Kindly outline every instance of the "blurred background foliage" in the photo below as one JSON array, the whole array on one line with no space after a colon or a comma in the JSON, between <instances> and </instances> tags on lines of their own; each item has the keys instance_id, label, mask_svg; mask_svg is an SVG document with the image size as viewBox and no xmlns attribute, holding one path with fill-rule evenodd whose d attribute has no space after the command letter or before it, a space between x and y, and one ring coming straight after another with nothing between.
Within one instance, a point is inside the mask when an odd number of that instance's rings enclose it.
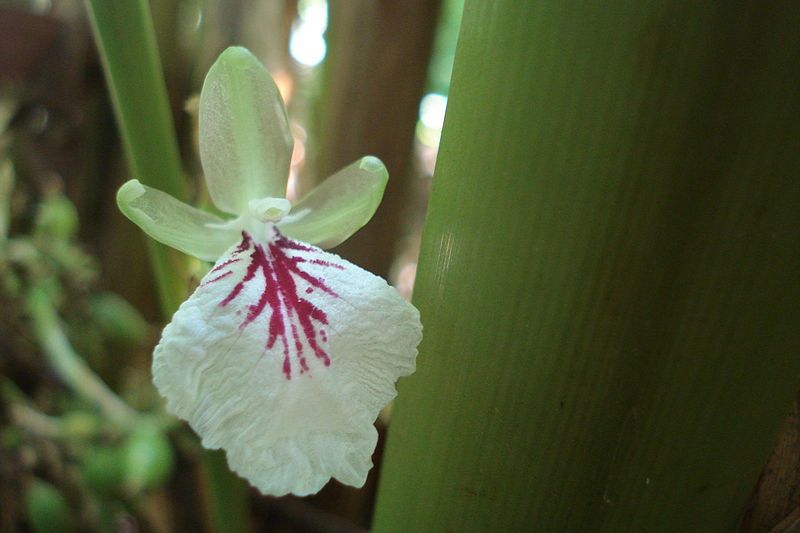
<instances>
[{"instance_id":1,"label":"blurred background foliage","mask_svg":"<svg viewBox=\"0 0 800 533\"><path fill-rule=\"evenodd\" d=\"M117 187L130 177L84 6L80 0L1 0L0 5L0 306L0 531L210 531L208 476L199 445L190 431L163 413L158 396L150 382L149 357L160 331L159 305L142 233L119 214L113 200ZM463 0L354 1L296 0L151 0L151 8L183 163L195 202L208 205L196 150L196 96L208 67L223 48L234 43L250 48L272 72L286 101L296 141L289 194L299 197L312 184L365 153L383 158L393 178L376 219L337 252L390 280L408 298L413 285L422 224L441 131ZM359 531L369 526L382 447L379 443L367 487L359 491L333 482L313 498L268 498L249 492L249 528L256 531ZM192 262L193 284L206 267ZM378 422L382 438L388 411Z\"/></svg>"}]
</instances>

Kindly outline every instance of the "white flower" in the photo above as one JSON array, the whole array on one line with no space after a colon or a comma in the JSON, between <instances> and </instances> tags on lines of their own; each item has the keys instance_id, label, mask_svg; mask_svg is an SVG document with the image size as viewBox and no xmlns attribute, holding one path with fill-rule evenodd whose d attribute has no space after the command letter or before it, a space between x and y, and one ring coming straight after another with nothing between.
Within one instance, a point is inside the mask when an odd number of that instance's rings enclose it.
<instances>
[{"instance_id":1,"label":"white flower","mask_svg":"<svg viewBox=\"0 0 800 533\"><path fill-rule=\"evenodd\" d=\"M332 477L352 486L364 485L378 435L373 424L380 410L395 396L395 380L413 372L421 330L418 312L380 278L315 246L331 247L345 240L370 219L381 199L389 175L379 159L367 156L338 172L292 206L284 197L293 144L283 102L271 77L250 52L241 48L228 48L207 73L200 100L200 154L210 194L217 208L234 216L227 221L183 203L162 192L131 180L118 191L118 204L123 213L154 239L200 259L217 262L191 297L177 310L154 352L153 378L170 411L189 422L207 448L225 448L230 466L266 495L309 494L318 491Z\"/></svg>"}]
</instances>

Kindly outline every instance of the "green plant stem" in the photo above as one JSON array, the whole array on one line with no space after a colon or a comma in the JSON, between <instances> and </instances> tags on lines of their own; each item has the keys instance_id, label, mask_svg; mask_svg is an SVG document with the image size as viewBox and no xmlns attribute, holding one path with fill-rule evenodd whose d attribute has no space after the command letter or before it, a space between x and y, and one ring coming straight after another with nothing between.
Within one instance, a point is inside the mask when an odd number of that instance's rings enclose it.
<instances>
[{"instance_id":1,"label":"green plant stem","mask_svg":"<svg viewBox=\"0 0 800 533\"><path fill-rule=\"evenodd\" d=\"M10 160L6 158L2 146L0 146L0 244L4 244L7 239L10 219L11 205L11 194L14 184L14 171Z\"/></svg>"},{"instance_id":2,"label":"green plant stem","mask_svg":"<svg viewBox=\"0 0 800 533\"><path fill-rule=\"evenodd\" d=\"M88 0L87 4L101 55L127 155L133 172L142 182L160 189L178 198L184 198L185 192L177 144L153 29L148 2L141 0Z\"/></svg>"},{"instance_id":3,"label":"green plant stem","mask_svg":"<svg viewBox=\"0 0 800 533\"><path fill-rule=\"evenodd\" d=\"M133 176L148 185L155 187L180 199L185 198L185 188L176 138L158 53L148 2L144 0L86 0L87 5L115 110L123 143ZM185 259L166 247L148 239L148 247L159 293L163 315L169 318L185 297Z\"/></svg>"},{"instance_id":4,"label":"green plant stem","mask_svg":"<svg viewBox=\"0 0 800 533\"><path fill-rule=\"evenodd\" d=\"M145 184L155 187L180 199L185 196L178 147L168 101L165 83L158 55L154 29L148 2L144 0L86 0L87 6L105 70L121 133L133 174ZM216 473L210 476L212 503L209 507L212 522L227 532L246 531L247 495L244 482L228 470L218 470L215 455L210 452L205 457L205 468ZM186 296L185 260L182 256L149 239L148 244L152 265L159 291L161 306L165 319L172 315Z\"/></svg>"},{"instance_id":5,"label":"green plant stem","mask_svg":"<svg viewBox=\"0 0 800 533\"><path fill-rule=\"evenodd\" d=\"M236 477L232 483L232 475L223 450L206 450L204 460L204 471L209 489L207 505L211 508L211 526L216 533L236 533L249 531L248 506L248 490L246 484Z\"/></svg>"},{"instance_id":6,"label":"green plant stem","mask_svg":"<svg viewBox=\"0 0 800 533\"><path fill-rule=\"evenodd\" d=\"M24 428L28 431L53 439L63 438L64 433L59 425L58 419L44 414L26 405L19 403L9 405L8 410L11 419L13 423Z\"/></svg>"},{"instance_id":7,"label":"green plant stem","mask_svg":"<svg viewBox=\"0 0 800 533\"><path fill-rule=\"evenodd\" d=\"M26 300L27 310L31 318L33 332L43 349L45 355L60 378L83 399L98 406L109 419L120 425L129 425L135 421L137 413L129 407L88 367L84 361L74 350L68 340L60 324L58 316L49 298L43 290L33 287L28 293Z\"/></svg>"},{"instance_id":8,"label":"green plant stem","mask_svg":"<svg viewBox=\"0 0 800 533\"><path fill-rule=\"evenodd\" d=\"M642 0L634 2L566 2L562 0L467 0L413 298L426 327L416 374L400 382L381 474L373 531L592 531L735 531L780 427L800 386L800 149L800 31L800 11L796 0L724 2L713 0Z\"/></svg>"}]
</instances>

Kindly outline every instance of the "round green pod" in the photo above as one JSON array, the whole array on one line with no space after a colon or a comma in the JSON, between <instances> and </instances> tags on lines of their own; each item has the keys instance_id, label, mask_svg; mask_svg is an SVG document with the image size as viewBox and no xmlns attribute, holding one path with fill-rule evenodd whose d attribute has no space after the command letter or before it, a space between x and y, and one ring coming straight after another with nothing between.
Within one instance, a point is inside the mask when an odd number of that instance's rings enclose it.
<instances>
[{"instance_id":1,"label":"round green pod","mask_svg":"<svg viewBox=\"0 0 800 533\"><path fill-rule=\"evenodd\" d=\"M27 487L24 500L28 518L32 530L37 533L68 533L76 530L74 517L64 497L51 483L35 478Z\"/></svg>"},{"instance_id":2,"label":"round green pod","mask_svg":"<svg viewBox=\"0 0 800 533\"><path fill-rule=\"evenodd\" d=\"M126 473L124 463L123 447L115 446L92 447L85 455L81 469L83 477L88 486L96 492L101 494L119 492L125 478Z\"/></svg>"}]
</instances>

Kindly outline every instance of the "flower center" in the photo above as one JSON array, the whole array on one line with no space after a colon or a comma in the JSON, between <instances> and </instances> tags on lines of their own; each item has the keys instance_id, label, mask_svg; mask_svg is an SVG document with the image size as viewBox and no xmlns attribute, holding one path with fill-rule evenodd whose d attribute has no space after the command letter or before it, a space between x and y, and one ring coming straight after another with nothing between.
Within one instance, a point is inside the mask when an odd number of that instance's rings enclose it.
<instances>
[{"instance_id":1,"label":"flower center","mask_svg":"<svg viewBox=\"0 0 800 533\"><path fill-rule=\"evenodd\" d=\"M284 216L288 214L292 207L290 202L284 198L278 198L269 197L265 198L249 200L248 209L250 215L261 222L265 223L270 222L275 223L281 220Z\"/></svg>"}]
</instances>

